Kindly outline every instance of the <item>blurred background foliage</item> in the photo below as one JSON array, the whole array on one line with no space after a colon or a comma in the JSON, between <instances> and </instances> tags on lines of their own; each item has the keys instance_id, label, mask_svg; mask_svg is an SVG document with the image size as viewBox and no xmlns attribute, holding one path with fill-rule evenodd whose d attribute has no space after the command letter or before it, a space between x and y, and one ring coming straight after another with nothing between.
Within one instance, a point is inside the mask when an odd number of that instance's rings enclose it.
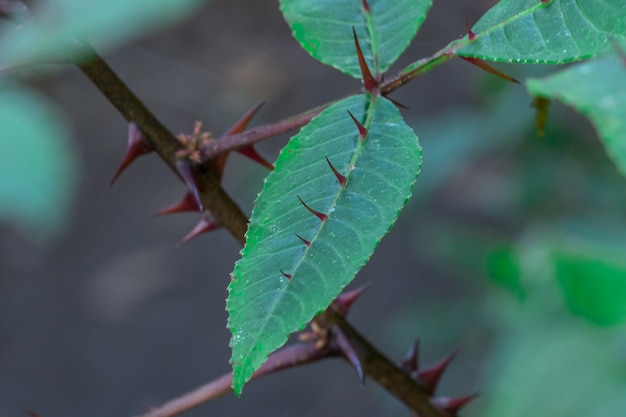
<instances>
[{"instance_id":1,"label":"blurred background foliage","mask_svg":"<svg viewBox=\"0 0 626 417\"><path fill-rule=\"evenodd\" d=\"M626 184L585 118L558 103L552 104L544 138L536 136L529 94L522 88L480 73L464 63L450 63L393 95L412 109L403 113L420 138L424 151L424 166L411 202L358 280L375 284L353 312L353 321L384 350L398 359L416 336L422 340L423 364L432 363L456 346L460 353L443 380L441 394L463 395L479 389L482 397L467 408L466 416L617 416L626 408L626 362ZM107 186L125 143L125 123L78 73L49 77L50 66L43 71L4 71L0 105L0 216L32 239L57 238L44 246L35 245L6 226L0 230L0 415L18 415L26 407L45 415L131 415L227 371L228 343L223 306L228 275L240 249L221 231L174 251L173 244L197 218L184 217L156 222L144 213L180 198L184 189L157 160L134 165L112 192ZM219 132L260 97L272 102L258 123L269 122L353 91L358 85L312 61L291 38L274 1L255 4L233 0L214 2L177 29L131 44L106 58L174 131L190 130L195 119L207 120ZM280 415L407 415L403 408L370 383L363 393L349 369L321 364L253 383L241 400L222 399L188 415ZM419 41L406 55L420 58L463 32L464 20L478 17L493 1L459 3L443 0L436 2ZM233 156L226 175L226 186L248 211L266 172ZM125 28L158 27L175 2L158 14L105 14ZM551 67L497 66L520 79L550 73ZM285 137L263 144L262 152L274 158ZM107 33L111 20L91 23ZM115 2L121 11L133 2ZM140 34L124 32L116 41Z\"/></svg>"}]
</instances>

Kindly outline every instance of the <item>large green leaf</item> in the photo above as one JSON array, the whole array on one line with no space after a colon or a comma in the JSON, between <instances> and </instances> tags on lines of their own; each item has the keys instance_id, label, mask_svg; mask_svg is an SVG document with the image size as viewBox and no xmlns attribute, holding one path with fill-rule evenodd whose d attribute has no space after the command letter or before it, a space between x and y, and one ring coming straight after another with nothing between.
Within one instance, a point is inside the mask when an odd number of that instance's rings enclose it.
<instances>
[{"instance_id":1,"label":"large green leaf","mask_svg":"<svg viewBox=\"0 0 626 417\"><path fill-rule=\"evenodd\" d=\"M373 73L385 72L406 48L419 29L431 5L432 0L368 0L370 12L366 13L362 0L280 0L281 9L284 16L293 31L294 36L306 51L322 62L332 66L349 75L360 78L361 74L357 57L351 28L355 28L366 60Z\"/></svg>"},{"instance_id":2,"label":"large green leaf","mask_svg":"<svg viewBox=\"0 0 626 417\"><path fill-rule=\"evenodd\" d=\"M60 230L67 217L69 205L74 190L76 157L68 140L69 134L59 115L44 98L23 89L9 88L2 84L0 96L0 220L15 224L30 235L37 238L50 237Z\"/></svg>"},{"instance_id":3,"label":"large green leaf","mask_svg":"<svg viewBox=\"0 0 626 417\"><path fill-rule=\"evenodd\" d=\"M0 49L0 67L9 67L23 64L27 62L66 59L80 52L76 38L81 39L85 38L96 43L100 48L108 47L136 36L156 27L162 27L187 15L204 0L162 0L158 2L150 0L110 0L106 1L96 0L48 0L33 12L37 17L25 23L17 30L10 26L1 34Z\"/></svg>"},{"instance_id":4,"label":"large green leaf","mask_svg":"<svg viewBox=\"0 0 626 417\"><path fill-rule=\"evenodd\" d=\"M528 80L526 84L531 94L550 99L557 99L573 107L591 119L610 155L622 173L626 175L626 68L619 56L611 56L605 58L578 64L545 78Z\"/></svg>"},{"instance_id":5,"label":"large green leaf","mask_svg":"<svg viewBox=\"0 0 626 417\"><path fill-rule=\"evenodd\" d=\"M251 218L245 247L232 275L227 304L229 315L228 325L232 333L233 389L239 394L244 384L273 351L285 343L289 334L302 328L317 314L326 308L368 260L380 240L390 228L410 195L421 164L421 150L414 132L406 125L397 109L385 98L360 95L347 98L328 108L300 131L282 151L258 198ZM348 114L348 109L369 131L362 141L357 127ZM310 212L299 202L299 197L312 208L328 216L324 222ZM348 180L342 187L325 158Z\"/></svg>"},{"instance_id":6,"label":"large green leaf","mask_svg":"<svg viewBox=\"0 0 626 417\"><path fill-rule=\"evenodd\" d=\"M618 41L626 40L626 2L622 0L554 0L543 3L539 0L502 0L486 13L473 28L476 38L454 52L458 55L483 59L492 61L557 64L593 57L610 49L612 38Z\"/></svg>"}]
</instances>

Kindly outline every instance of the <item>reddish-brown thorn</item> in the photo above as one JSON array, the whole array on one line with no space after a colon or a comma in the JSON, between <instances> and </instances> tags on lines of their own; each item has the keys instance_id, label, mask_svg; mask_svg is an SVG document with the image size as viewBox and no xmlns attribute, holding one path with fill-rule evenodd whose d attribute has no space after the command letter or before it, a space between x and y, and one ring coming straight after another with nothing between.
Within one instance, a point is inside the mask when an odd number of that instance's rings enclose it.
<instances>
[{"instance_id":1,"label":"reddish-brown thorn","mask_svg":"<svg viewBox=\"0 0 626 417\"><path fill-rule=\"evenodd\" d=\"M152 144L147 139L135 123L131 122L128 127L128 143L126 151L123 158L110 183L111 186L122 172L136 159L141 156L154 151Z\"/></svg>"},{"instance_id":2,"label":"reddish-brown thorn","mask_svg":"<svg viewBox=\"0 0 626 417\"><path fill-rule=\"evenodd\" d=\"M364 139L367 134L367 130L366 129L352 114L348 109L347 111L348 113L356 125L359 131L360 137L362 139Z\"/></svg>"},{"instance_id":3,"label":"reddish-brown thorn","mask_svg":"<svg viewBox=\"0 0 626 417\"><path fill-rule=\"evenodd\" d=\"M385 95L384 97L390 101L397 107L409 110L409 107L398 101Z\"/></svg>"},{"instance_id":4,"label":"reddish-brown thorn","mask_svg":"<svg viewBox=\"0 0 626 417\"><path fill-rule=\"evenodd\" d=\"M341 315L345 317L348 313L355 301L369 288L369 284L366 284L359 287L354 290L340 294L332 303L332 307Z\"/></svg>"},{"instance_id":5,"label":"reddish-brown thorn","mask_svg":"<svg viewBox=\"0 0 626 417\"><path fill-rule=\"evenodd\" d=\"M367 1L368 0L362 0L362 5L365 12L366 13L370 13L370 7Z\"/></svg>"},{"instance_id":6,"label":"reddish-brown thorn","mask_svg":"<svg viewBox=\"0 0 626 417\"><path fill-rule=\"evenodd\" d=\"M197 201L194 196L191 192L187 192L181 201L164 208L153 214L156 216L159 216L177 213L190 212L195 212L200 211Z\"/></svg>"},{"instance_id":7,"label":"reddish-brown thorn","mask_svg":"<svg viewBox=\"0 0 626 417\"><path fill-rule=\"evenodd\" d=\"M252 145L248 145L237 149L235 151L247 157L265 167L270 170L274 170L274 166L268 161L260 155Z\"/></svg>"},{"instance_id":8,"label":"reddish-brown thorn","mask_svg":"<svg viewBox=\"0 0 626 417\"><path fill-rule=\"evenodd\" d=\"M188 188L189 192L191 192L201 212L203 210L203 206L200 197L199 191L197 187L194 170L190 163L186 159L176 161L176 167L177 171L186 184Z\"/></svg>"},{"instance_id":9,"label":"reddish-brown thorn","mask_svg":"<svg viewBox=\"0 0 626 417\"><path fill-rule=\"evenodd\" d=\"M436 397L431 399L431 403L436 407L448 413L449 417L456 417L460 409L480 395L477 393L476 393L463 397L454 398L448 397Z\"/></svg>"},{"instance_id":10,"label":"reddish-brown thorn","mask_svg":"<svg viewBox=\"0 0 626 417\"><path fill-rule=\"evenodd\" d=\"M401 362L400 367L408 373L412 373L418 370L419 366L419 341L417 338L412 344L407 353Z\"/></svg>"},{"instance_id":11,"label":"reddish-brown thorn","mask_svg":"<svg viewBox=\"0 0 626 417\"><path fill-rule=\"evenodd\" d=\"M333 341L336 347L341 353L355 369L359 380L362 386L364 383L364 378L365 378L361 362L357 353L352 344L344 332L340 327L336 325L332 327L332 335Z\"/></svg>"},{"instance_id":12,"label":"reddish-brown thorn","mask_svg":"<svg viewBox=\"0 0 626 417\"><path fill-rule=\"evenodd\" d=\"M425 389L430 393L434 393L443 373L450 363L454 358L457 352L453 351L444 358L439 362L427 369L420 371L417 376L418 381L421 382Z\"/></svg>"},{"instance_id":13,"label":"reddish-brown thorn","mask_svg":"<svg viewBox=\"0 0 626 417\"><path fill-rule=\"evenodd\" d=\"M329 166L336 177L341 187L342 186L346 183L346 177L339 173L334 166L333 166L328 157L326 157L326 160Z\"/></svg>"},{"instance_id":14,"label":"reddish-brown thorn","mask_svg":"<svg viewBox=\"0 0 626 417\"><path fill-rule=\"evenodd\" d=\"M265 104L264 100L257 103L242 116L229 130L227 130L223 136L231 135L242 132L245 129L252 119Z\"/></svg>"},{"instance_id":15,"label":"reddish-brown thorn","mask_svg":"<svg viewBox=\"0 0 626 417\"><path fill-rule=\"evenodd\" d=\"M281 268L280 271L283 276L289 280L293 277L293 274L288 274L283 271L282 270Z\"/></svg>"},{"instance_id":16,"label":"reddish-brown thorn","mask_svg":"<svg viewBox=\"0 0 626 417\"><path fill-rule=\"evenodd\" d=\"M552 0L541 0L541 3L545 3L544 4L549 2Z\"/></svg>"},{"instance_id":17,"label":"reddish-brown thorn","mask_svg":"<svg viewBox=\"0 0 626 417\"><path fill-rule=\"evenodd\" d=\"M471 29L471 28L467 22L465 22L465 24L468 34L468 38L470 41L475 39L476 35L475 34Z\"/></svg>"},{"instance_id":18,"label":"reddish-brown thorn","mask_svg":"<svg viewBox=\"0 0 626 417\"><path fill-rule=\"evenodd\" d=\"M359 65L362 73L363 81L365 87L368 92L372 93L378 87L378 83L371 73L368 67L361 49L355 29L353 28L353 33Z\"/></svg>"},{"instance_id":19,"label":"reddish-brown thorn","mask_svg":"<svg viewBox=\"0 0 626 417\"><path fill-rule=\"evenodd\" d=\"M461 58L485 71L497 76L501 78L515 83L520 84L518 80L503 73L490 66L482 60L476 58L470 57L465 57L461 56Z\"/></svg>"},{"instance_id":20,"label":"reddish-brown thorn","mask_svg":"<svg viewBox=\"0 0 626 417\"><path fill-rule=\"evenodd\" d=\"M178 244L181 245L201 235L217 229L220 227L215 221L211 214L205 214L202 218L194 228L185 236L181 240Z\"/></svg>"},{"instance_id":21,"label":"reddish-brown thorn","mask_svg":"<svg viewBox=\"0 0 626 417\"><path fill-rule=\"evenodd\" d=\"M294 234L307 246L311 246L311 242L310 241L305 239L298 234L296 233Z\"/></svg>"},{"instance_id":22,"label":"reddish-brown thorn","mask_svg":"<svg viewBox=\"0 0 626 417\"><path fill-rule=\"evenodd\" d=\"M297 196L297 197L300 202L309 212L313 214L317 217L322 221L326 221L328 217L326 214L317 211L313 209L304 202L301 198L302 197Z\"/></svg>"}]
</instances>

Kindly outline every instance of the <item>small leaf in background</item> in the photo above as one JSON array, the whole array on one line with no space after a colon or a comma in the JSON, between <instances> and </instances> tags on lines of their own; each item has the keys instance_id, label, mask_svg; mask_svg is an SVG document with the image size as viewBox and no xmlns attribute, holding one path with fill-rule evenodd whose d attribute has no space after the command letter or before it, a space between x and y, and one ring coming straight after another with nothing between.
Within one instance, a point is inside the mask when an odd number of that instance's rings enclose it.
<instances>
[{"instance_id":1,"label":"small leaf in background","mask_svg":"<svg viewBox=\"0 0 626 417\"><path fill-rule=\"evenodd\" d=\"M80 53L80 46L76 39L93 41L99 48L110 47L137 36L152 29L170 24L184 17L201 4L205 0L163 0L156 2L149 0L110 0L106 1L92 0L49 0L40 4L31 12L36 18L26 22L17 30L10 26L0 36L0 67L10 67L32 62L45 62L49 60L64 60L71 59L71 55Z\"/></svg>"},{"instance_id":2,"label":"small leaf in background","mask_svg":"<svg viewBox=\"0 0 626 417\"><path fill-rule=\"evenodd\" d=\"M613 55L604 58L575 65L547 77L528 80L526 84L529 91L533 95L550 99L557 99L574 108L589 118L597 130L602 141L611 157L621 172L626 175L626 67L618 56Z\"/></svg>"},{"instance_id":3,"label":"small leaf in background","mask_svg":"<svg viewBox=\"0 0 626 417\"><path fill-rule=\"evenodd\" d=\"M60 116L44 98L23 89L10 88L4 84L0 90L0 221L12 223L28 234L39 239L52 237L61 230L67 216L75 186L75 155L68 140L69 134Z\"/></svg>"},{"instance_id":4,"label":"small leaf in background","mask_svg":"<svg viewBox=\"0 0 626 417\"><path fill-rule=\"evenodd\" d=\"M458 55L493 61L529 63L559 64L593 57L610 50L612 46L611 39L626 44L626 2L622 0L555 0L543 3L539 0L502 0L485 14L472 29L476 36L474 40L454 52Z\"/></svg>"},{"instance_id":5,"label":"small leaf in background","mask_svg":"<svg viewBox=\"0 0 626 417\"><path fill-rule=\"evenodd\" d=\"M364 2L360 0L280 0L281 10L296 39L307 52L320 61L358 79L361 75L351 29L355 28L369 68L376 74L387 70L410 43L424 20L433 0L368 0ZM365 6L369 9L367 13Z\"/></svg>"},{"instance_id":6,"label":"small leaf in background","mask_svg":"<svg viewBox=\"0 0 626 417\"><path fill-rule=\"evenodd\" d=\"M255 204L246 238L246 245L232 275L227 304L229 315L228 325L232 333L233 388L237 394L267 356L286 342L288 335L303 328L317 314L324 310L365 264L382 238L393 224L410 195L421 164L421 149L414 133L404 122L397 108L385 98L359 95L342 100L324 111L301 130L282 151ZM368 130L364 139L348 111Z\"/></svg>"}]
</instances>

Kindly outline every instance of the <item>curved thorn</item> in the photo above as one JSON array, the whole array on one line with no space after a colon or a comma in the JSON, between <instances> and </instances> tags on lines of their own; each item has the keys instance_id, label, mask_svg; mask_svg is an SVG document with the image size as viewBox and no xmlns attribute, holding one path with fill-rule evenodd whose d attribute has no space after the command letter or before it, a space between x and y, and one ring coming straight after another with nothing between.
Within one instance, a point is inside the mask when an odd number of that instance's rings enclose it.
<instances>
[{"instance_id":1,"label":"curved thorn","mask_svg":"<svg viewBox=\"0 0 626 417\"><path fill-rule=\"evenodd\" d=\"M252 119L265 104L264 100L257 103L242 116L229 130L227 130L223 136L231 135L242 132L245 129Z\"/></svg>"},{"instance_id":2,"label":"curved thorn","mask_svg":"<svg viewBox=\"0 0 626 417\"><path fill-rule=\"evenodd\" d=\"M298 234L296 233L294 234L307 246L311 246L311 242L310 241L305 239Z\"/></svg>"},{"instance_id":3,"label":"curved thorn","mask_svg":"<svg viewBox=\"0 0 626 417\"><path fill-rule=\"evenodd\" d=\"M362 5L365 12L366 13L370 13L370 7L367 1L368 0L362 0Z\"/></svg>"},{"instance_id":4,"label":"curved thorn","mask_svg":"<svg viewBox=\"0 0 626 417\"><path fill-rule=\"evenodd\" d=\"M155 216L159 216L177 213L201 211L194 196L189 190L185 195L182 200L177 203L173 204L158 211L154 213Z\"/></svg>"},{"instance_id":5,"label":"curved thorn","mask_svg":"<svg viewBox=\"0 0 626 417\"><path fill-rule=\"evenodd\" d=\"M182 245L190 240L208 232L218 229L219 225L215 221L213 217L209 214L206 214L192 230L185 236L181 240L177 245Z\"/></svg>"},{"instance_id":6,"label":"curved thorn","mask_svg":"<svg viewBox=\"0 0 626 417\"><path fill-rule=\"evenodd\" d=\"M345 317L356 300L369 288L369 284L366 284L359 287L354 290L340 294L332 303L332 307L341 315Z\"/></svg>"},{"instance_id":7,"label":"curved thorn","mask_svg":"<svg viewBox=\"0 0 626 417\"><path fill-rule=\"evenodd\" d=\"M371 93L378 87L378 83L371 73L368 67L359 43L355 28L353 26L353 33L356 50L360 68L362 73L363 82L365 87L367 91Z\"/></svg>"},{"instance_id":8,"label":"curved thorn","mask_svg":"<svg viewBox=\"0 0 626 417\"><path fill-rule=\"evenodd\" d=\"M128 127L128 144L123 158L110 183L111 186L125 169L135 160L141 156L154 151L152 144L147 139L135 123L131 122Z\"/></svg>"},{"instance_id":9,"label":"curved thorn","mask_svg":"<svg viewBox=\"0 0 626 417\"><path fill-rule=\"evenodd\" d=\"M470 41L475 39L476 37L475 33L472 31L469 25L466 20L465 24L468 34L468 38Z\"/></svg>"},{"instance_id":10,"label":"curved thorn","mask_svg":"<svg viewBox=\"0 0 626 417\"><path fill-rule=\"evenodd\" d=\"M176 162L176 168L181 177L187 185L188 189L192 194L200 210L203 210L203 205L201 201L199 191L197 187L194 170L190 164L187 160L180 160Z\"/></svg>"},{"instance_id":11,"label":"curved thorn","mask_svg":"<svg viewBox=\"0 0 626 417\"><path fill-rule=\"evenodd\" d=\"M434 393L443 373L454 358L458 352L454 350L439 362L429 368L419 372L417 378L422 384L426 390L430 393Z\"/></svg>"},{"instance_id":12,"label":"curved thorn","mask_svg":"<svg viewBox=\"0 0 626 417\"><path fill-rule=\"evenodd\" d=\"M279 270L284 277L289 280L291 280L293 276L293 274L288 274L286 273L281 269Z\"/></svg>"},{"instance_id":13,"label":"curved thorn","mask_svg":"<svg viewBox=\"0 0 626 417\"><path fill-rule=\"evenodd\" d=\"M300 202L309 212L313 214L317 217L322 221L326 221L328 217L326 214L317 211L313 209L304 202L301 198L302 197L297 196L297 197Z\"/></svg>"},{"instance_id":14,"label":"curved thorn","mask_svg":"<svg viewBox=\"0 0 626 417\"><path fill-rule=\"evenodd\" d=\"M326 157L326 160L329 166L335 175L341 187L342 186L346 183L346 177L338 172L335 168L330 161L328 157Z\"/></svg>"},{"instance_id":15,"label":"curved thorn","mask_svg":"<svg viewBox=\"0 0 626 417\"><path fill-rule=\"evenodd\" d=\"M247 145L237 149L235 151L241 154L258 163L266 168L270 171L274 169L274 166L259 154L253 146L254 145Z\"/></svg>"},{"instance_id":16,"label":"curved thorn","mask_svg":"<svg viewBox=\"0 0 626 417\"><path fill-rule=\"evenodd\" d=\"M332 327L332 333L333 339L337 347L342 354L355 369L360 383L363 387L365 378L361 362L359 358L357 353L352 344L344 332L340 327L336 325Z\"/></svg>"},{"instance_id":17,"label":"curved thorn","mask_svg":"<svg viewBox=\"0 0 626 417\"><path fill-rule=\"evenodd\" d=\"M476 66L485 71L497 76L501 78L515 83L520 84L518 80L503 73L497 70L478 58L467 57L461 56L462 59Z\"/></svg>"},{"instance_id":18,"label":"curved thorn","mask_svg":"<svg viewBox=\"0 0 626 417\"><path fill-rule=\"evenodd\" d=\"M404 370L409 373L413 373L419 369L419 339L416 339L412 344L407 353L401 362L400 367Z\"/></svg>"},{"instance_id":19,"label":"curved thorn","mask_svg":"<svg viewBox=\"0 0 626 417\"><path fill-rule=\"evenodd\" d=\"M357 120L349 110L347 110L348 113L356 125L359 131L360 137L362 139L364 139L367 134L367 131L365 127Z\"/></svg>"}]
</instances>

